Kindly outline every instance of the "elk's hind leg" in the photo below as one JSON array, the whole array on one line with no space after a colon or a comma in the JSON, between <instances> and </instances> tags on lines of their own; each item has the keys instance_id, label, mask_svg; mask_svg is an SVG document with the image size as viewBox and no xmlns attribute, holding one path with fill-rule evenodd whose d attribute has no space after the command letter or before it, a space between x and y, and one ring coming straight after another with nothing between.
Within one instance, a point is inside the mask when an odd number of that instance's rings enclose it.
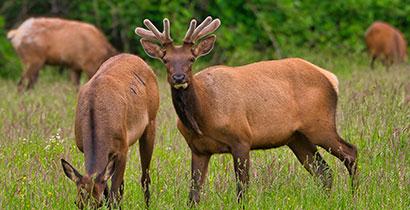
<instances>
[{"instance_id":1,"label":"elk's hind leg","mask_svg":"<svg viewBox=\"0 0 410 210\"><path fill-rule=\"evenodd\" d=\"M306 169L308 171L313 175L321 179L322 183L325 188L330 190L332 183L332 174L331 170L326 162L322 157L318 151L315 145L310 142L303 134L296 132L292 139L288 144L289 147L293 152L301 163Z\"/></svg>"},{"instance_id":2,"label":"elk's hind leg","mask_svg":"<svg viewBox=\"0 0 410 210\"><path fill-rule=\"evenodd\" d=\"M323 148L343 162L347 169L351 177L353 190L357 187L357 150L355 146L343 140L337 133L335 129L330 130L321 129L317 129L316 131L305 133L306 137L313 143Z\"/></svg>"},{"instance_id":3,"label":"elk's hind leg","mask_svg":"<svg viewBox=\"0 0 410 210\"><path fill-rule=\"evenodd\" d=\"M374 69L374 64L377 57L376 55L373 55L371 59L370 67L373 71Z\"/></svg>"},{"instance_id":4,"label":"elk's hind leg","mask_svg":"<svg viewBox=\"0 0 410 210\"><path fill-rule=\"evenodd\" d=\"M152 155L155 141L155 120L152 120L147 127L139 141L139 149L140 153L142 170L141 183L144 193L144 197L146 205L149 206L150 196L149 186L151 181L150 178L149 168Z\"/></svg>"}]
</instances>

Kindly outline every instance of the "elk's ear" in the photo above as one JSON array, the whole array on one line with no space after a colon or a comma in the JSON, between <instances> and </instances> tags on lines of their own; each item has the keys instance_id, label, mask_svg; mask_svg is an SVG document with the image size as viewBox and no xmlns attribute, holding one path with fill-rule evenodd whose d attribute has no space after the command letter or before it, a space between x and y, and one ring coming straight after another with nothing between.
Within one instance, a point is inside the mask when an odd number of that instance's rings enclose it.
<instances>
[{"instance_id":1,"label":"elk's ear","mask_svg":"<svg viewBox=\"0 0 410 210\"><path fill-rule=\"evenodd\" d=\"M216 38L216 36L214 35L210 35L204 39L198 44L193 48L193 53L195 57L200 57L205 55L209 53L213 48Z\"/></svg>"},{"instance_id":2,"label":"elk's ear","mask_svg":"<svg viewBox=\"0 0 410 210\"><path fill-rule=\"evenodd\" d=\"M61 159L61 162L63 169L64 172L68 178L75 182L78 182L82 177L82 176L73 166L63 159Z\"/></svg>"},{"instance_id":3,"label":"elk's ear","mask_svg":"<svg viewBox=\"0 0 410 210\"><path fill-rule=\"evenodd\" d=\"M164 55L164 53L161 47L155 43L149 40L145 39L141 39L140 41L144 50L150 57L155 58L161 59Z\"/></svg>"},{"instance_id":4,"label":"elk's ear","mask_svg":"<svg viewBox=\"0 0 410 210\"><path fill-rule=\"evenodd\" d=\"M105 182L109 179L110 179L114 172L115 172L115 168L116 156L112 156L114 157L111 157L104 170L99 176L99 180Z\"/></svg>"}]
</instances>

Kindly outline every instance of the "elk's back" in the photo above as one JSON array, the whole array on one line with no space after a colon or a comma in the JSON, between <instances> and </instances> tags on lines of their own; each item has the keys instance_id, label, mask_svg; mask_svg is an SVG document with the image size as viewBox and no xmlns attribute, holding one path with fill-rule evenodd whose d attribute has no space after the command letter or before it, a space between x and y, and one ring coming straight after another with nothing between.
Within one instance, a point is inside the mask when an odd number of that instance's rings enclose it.
<instances>
[{"instance_id":1,"label":"elk's back","mask_svg":"<svg viewBox=\"0 0 410 210\"><path fill-rule=\"evenodd\" d=\"M90 124L91 114L93 114L97 123L94 127L102 133L109 132L108 136L115 139L125 139L129 145L133 144L142 134L149 121L154 119L159 105L159 99L158 88L155 75L147 64L138 57L130 54L121 54L111 58L103 63L96 75L82 87L79 94L76 118L76 138L80 141L84 138L85 132L89 133Z\"/></svg>"}]
</instances>

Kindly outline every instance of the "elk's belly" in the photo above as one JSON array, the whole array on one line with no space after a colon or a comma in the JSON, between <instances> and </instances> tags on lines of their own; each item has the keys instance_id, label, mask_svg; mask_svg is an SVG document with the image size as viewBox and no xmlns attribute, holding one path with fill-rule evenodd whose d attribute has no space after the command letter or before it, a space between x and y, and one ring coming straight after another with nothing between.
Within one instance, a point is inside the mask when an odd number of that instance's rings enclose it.
<instances>
[{"instance_id":1,"label":"elk's belly","mask_svg":"<svg viewBox=\"0 0 410 210\"><path fill-rule=\"evenodd\" d=\"M279 147L288 144L290 137L294 134L290 132L283 135L279 135L264 137L266 138L256 139L252 141L251 148L252 150L259 149L267 149Z\"/></svg>"},{"instance_id":2,"label":"elk's belly","mask_svg":"<svg viewBox=\"0 0 410 210\"><path fill-rule=\"evenodd\" d=\"M207 154L230 153L232 148L240 142L230 140L232 141L227 141L216 139L209 137L204 137L193 140L187 140L189 147L193 150L197 152ZM290 138L294 133L280 137L276 136L277 137L270 137L262 139L249 139L251 148L251 150L263 149L267 149L279 147L287 144Z\"/></svg>"},{"instance_id":3,"label":"elk's belly","mask_svg":"<svg viewBox=\"0 0 410 210\"><path fill-rule=\"evenodd\" d=\"M230 153L230 145L222 141L219 141L210 137L206 136L201 136L201 137L193 139L186 139L187 143L191 149L192 150L198 153L207 154Z\"/></svg>"},{"instance_id":4,"label":"elk's belly","mask_svg":"<svg viewBox=\"0 0 410 210\"><path fill-rule=\"evenodd\" d=\"M299 124L297 120L287 120L279 119L276 121L271 121L264 124L260 124L257 126L250 126L250 141L252 149L265 149L282 146L288 143L289 139L294 133L298 128Z\"/></svg>"},{"instance_id":5,"label":"elk's belly","mask_svg":"<svg viewBox=\"0 0 410 210\"><path fill-rule=\"evenodd\" d=\"M142 135L144 133L145 129L148 124L148 116L143 116L142 119L139 120L133 123L130 123L129 127L128 125L127 135L128 145L130 146L134 144Z\"/></svg>"}]
</instances>

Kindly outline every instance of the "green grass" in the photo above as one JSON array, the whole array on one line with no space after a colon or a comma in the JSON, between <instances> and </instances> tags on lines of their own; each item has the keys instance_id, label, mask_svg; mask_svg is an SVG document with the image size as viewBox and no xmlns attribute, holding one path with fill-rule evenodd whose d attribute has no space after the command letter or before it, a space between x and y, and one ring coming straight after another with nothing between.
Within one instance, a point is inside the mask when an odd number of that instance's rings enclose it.
<instances>
[{"instance_id":1,"label":"green grass","mask_svg":"<svg viewBox=\"0 0 410 210\"><path fill-rule=\"evenodd\" d=\"M338 115L338 128L343 138L357 146L359 151L360 184L355 198L351 195L348 174L342 163L332 156L321 150L334 173L334 184L330 194L326 193L301 165L287 147L251 152L250 186L244 206L248 209L410 209L410 104L404 104L405 88L410 82L410 70L408 66L400 66L387 72L380 67L374 71L368 70L366 57L355 60L348 58L337 58L333 55L323 56L306 55L306 58L323 67L335 71L340 81L340 93ZM43 72L35 89L22 95L17 94L15 81L0 80L0 187L0 209L74 209L76 187L63 173L59 160L64 157L83 172L84 157L75 146L73 125L76 102L76 90L65 78L49 71ZM161 103L158 120L156 145L151 166L152 188L151 209L182 209L187 208L190 172L190 152L183 138L175 128L176 116L172 106L168 84L161 73L160 79ZM235 201L236 192L231 155L215 155L211 159L209 173L198 209L236 209L242 207ZM140 169L138 147L134 145L129 154L125 178L125 192L122 205L126 209L139 209L144 207L142 191L140 185Z\"/></svg>"}]
</instances>

